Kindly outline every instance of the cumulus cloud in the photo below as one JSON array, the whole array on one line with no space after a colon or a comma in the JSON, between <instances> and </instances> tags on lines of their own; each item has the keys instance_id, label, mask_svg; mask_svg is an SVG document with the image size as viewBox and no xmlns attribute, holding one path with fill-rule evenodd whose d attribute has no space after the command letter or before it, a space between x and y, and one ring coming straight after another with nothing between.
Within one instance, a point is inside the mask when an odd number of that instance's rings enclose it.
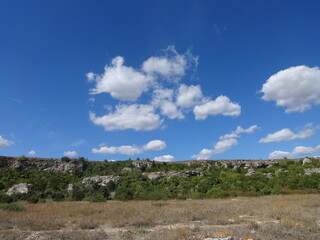
<instances>
[{"instance_id":1,"label":"cumulus cloud","mask_svg":"<svg viewBox=\"0 0 320 240\"><path fill-rule=\"evenodd\" d=\"M277 159L290 158L291 154L290 152L280 151L279 150L277 151L271 152L269 155L269 159Z\"/></svg>"},{"instance_id":2,"label":"cumulus cloud","mask_svg":"<svg viewBox=\"0 0 320 240\"><path fill-rule=\"evenodd\" d=\"M37 153L33 150L32 150L28 152L28 155L33 156L37 155L35 154Z\"/></svg>"},{"instance_id":3,"label":"cumulus cloud","mask_svg":"<svg viewBox=\"0 0 320 240\"><path fill-rule=\"evenodd\" d=\"M95 113L90 113L90 120L95 124L99 126L103 126L106 131L132 129L137 131L142 130L153 130L158 128L162 125L162 120L159 115L154 112L154 107L151 105L133 104L131 105L120 105L116 106L116 110L113 112L100 117L97 117Z\"/></svg>"},{"instance_id":4,"label":"cumulus cloud","mask_svg":"<svg viewBox=\"0 0 320 240\"><path fill-rule=\"evenodd\" d=\"M277 151L271 152L269 155L269 159L281 159L285 157L290 158L292 158L298 156L306 156L311 155L315 153L320 151L320 145L319 145L315 147L311 147L299 146L295 147L291 152Z\"/></svg>"},{"instance_id":5,"label":"cumulus cloud","mask_svg":"<svg viewBox=\"0 0 320 240\"><path fill-rule=\"evenodd\" d=\"M271 134L268 134L267 137L263 138L258 141L261 143L266 143L275 142L288 141L298 139L303 139L311 137L314 133L314 130L312 129L306 129L297 133L292 132L290 129L286 128L284 129L283 129Z\"/></svg>"},{"instance_id":6,"label":"cumulus cloud","mask_svg":"<svg viewBox=\"0 0 320 240\"><path fill-rule=\"evenodd\" d=\"M263 94L262 99L268 101L276 101L276 105L279 106L285 107L285 113L298 112L303 112L309 109L314 105L320 105L320 69L317 67L311 68L307 66L296 66L280 71L269 78L263 85L261 91Z\"/></svg>"},{"instance_id":7,"label":"cumulus cloud","mask_svg":"<svg viewBox=\"0 0 320 240\"><path fill-rule=\"evenodd\" d=\"M204 120L210 115L214 115L235 116L239 116L241 112L241 106L237 103L235 103L231 102L229 98L225 96L220 96L215 99L203 104L204 105L199 105L195 106L193 111L195 115L196 120Z\"/></svg>"},{"instance_id":8,"label":"cumulus cloud","mask_svg":"<svg viewBox=\"0 0 320 240\"><path fill-rule=\"evenodd\" d=\"M221 135L219 139L221 140L225 139L236 138L241 137L239 136L243 133L247 133L248 134L252 133L256 130L260 128L256 125L253 125L249 127L250 128L245 129L240 126L237 126L236 130L231 132L232 133L230 133L222 136Z\"/></svg>"},{"instance_id":9,"label":"cumulus cloud","mask_svg":"<svg viewBox=\"0 0 320 240\"><path fill-rule=\"evenodd\" d=\"M213 152L214 154L223 153L230 149L233 145L234 146L238 144L238 141L235 139L223 139L225 140L221 140L216 143L214 147Z\"/></svg>"},{"instance_id":10,"label":"cumulus cloud","mask_svg":"<svg viewBox=\"0 0 320 240\"><path fill-rule=\"evenodd\" d=\"M202 98L203 98L201 89L199 85L195 86L194 85L188 86L184 84L183 84L179 86L178 93L176 101L177 105L183 107L187 108L189 107L193 107L198 104L201 103Z\"/></svg>"},{"instance_id":11,"label":"cumulus cloud","mask_svg":"<svg viewBox=\"0 0 320 240\"><path fill-rule=\"evenodd\" d=\"M4 138L0 135L0 148L5 148L10 146L14 143L13 142L8 140Z\"/></svg>"},{"instance_id":12,"label":"cumulus cloud","mask_svg":"<svg viewBox=\"0 0 320 240\"><path fill-rule=\"evenodd\" d=\"M163 120L160 116L164 116L170 119L184 119L186 114L193 110L196 120L204 120L210 115L238 116L241 112L240 104L232 102L227 96L220 96L213 100L202 95L201 85L187 85L179 82L192 68L195 69L198 63L198 57L194 56L188 51L181 55L176 51L174 46L169 46L166 50L162 51L162 55L150 57L142 63L141 68L133 68L124 64L124 59L121 55L112 59L111 63L106 65L102 74L98 74L93 72L88 72L86 76L89 82L94 83L94 87L89 92L94 95L104 93L110 94L114 98L120 101L107 110L107 114L98 117L94 112L90 112L90 121L99 126L103 126L106 131L133 129L137 131L142 130L153 130L161 127ZM95 100L92 98L89 100L93 103ZM121 101L127 101L122 104Z\"/></svg>"},{"instance_id":13,"label":"cumulus cloud","mask_svg":"<svg viewBox=\"0 0 320 240\"><path fill-rule=\"evenodd\" d=\"M165 142L161 140L153 140L141 147L134 145L110 146L112 147L105 146L103 145L99 147L101 148L94 148L92 149L92 153L99 154L119 154L130 155L134 155L142 153L146 151L159 151L164 150L167 146Z\"/></svg>"},{"instance_id":14,"label":"cumulus cloud","mask_svg":"<svg viewBox=\"0 0 320 240\"><path fill-rule=\"evenodd\" d=\"M78 155L79 154L75 151L67 151L63 153L63 156L69 157L73 157Z\"/></svg>"},{"instance_id":15,"label":"cumulus cloud","mask_svg":"<svg viewBox=\"0 0 320 240\"><path fill-rule=\"evenodd\" d=\"M209 159L212 155L217 154L223 153L227 151L234 146L238 144L238 140L237 139L235 139L240 137L242 133L253 133L256 129L260 129L257 125L253 125L246 129L245 129L240 126L237 127L235 131L233 131L230 133L223 135L219 137L219 141L214 145L213 149L202 149L198 154L192 155L192 158L199 160L201 159L205 160Z\"/></svg>"},{"instance_id":16,"label":"cumulus cloud","mask_svg":"<svg viewBox=\"0 0 320 240\"><path fill-rule=\"evenodd\" d=\"M110 93L112 97L122 101L136 101L141 95L144 92L148 89L148 85L152 79L148 76L136 70L131 67L127 67L123 65L124 61L123 57L118 56L112 60L112 64L105 67L105 72L101 75L97 75L92 73L88 73L87 77L89 81L95 81L96 83L95 88L91 89L91 94Z\"/></svg>"},{"instance_id":17,"label":"cumulus cloud","mask_svg":"<svg viewBox=\"0 0 320 240\"><path fill-rule=\"evenodd\" d=\"M149 75L160 75L160 76L168 79L179 80L185 73L188 67L192 64L197 64L197 59L199 58L193 56L188 52L182 55L176 51L174 46L169 46L164 52L166 56L156 57L151 57L142 63L142 70Z\"/></svg>"},{"instance_id":18,"label":"cumulus cloud","mask_svg":"<svg viewBox=\"0 0 320 240\"><path fill-rule=\"evenodd\" d=\"M154 158L154 161L165 162L171 162L175 160L174 156L170 155L162 155L164 156L159 156Z\"/></svg>"},{"instance_id":19,"label":"cumulus cloud","mask_svg":"<svg viewBox=\"0 0 320 240\"><path fill-rule=\"evenodd\" d=\"M256 130L260 128L256 125L253 125L249 127L250 128L245 129L240 126L238 126L234 132L234 133L238 134L247 133L252 133Z\"/></svg>"},{"instance_id":20,"label":"cumulus cloud","mask_svg":"<svg viewBox=\"0 0 320 240\"><path fill-rule=\"evenodd\" d=\"M213 153L213 149L202 149L198 154L192 155L192 158L198 160L206 160L210 159L214 152Z\"/></svg>"},{"instance_id":21,"label":"cumulus cloud","mask_svg":"<svg viewBox=\"0 0 320 240\"><path fill-rule=\"evenodd\" d=\"M185 117L182 113L178 108L174 102L173 104L173 99L174 91L171 89L157 89L153 91L152 105L157 108L160 108L161 114L168 117L170 119L182 119Z\"/></svg>"},{"instance_id":22,"label":"cumulus cloud","mask_svg":"<svg viewBox=\"0 0 320 240\"><path fill-rule=\"evenodd\" d=\"M165 142L161 140L154 140L149 142L142 148L146 151L150 150L154 150L159 151L165 149L167 146Z\"/></svg>"},{"instance_id":23,"label":"cumulus cloud","mask_svg":"<svg viewBox=\"0 0 320 240\"><path fill-rule=\"evenodd\" d=\"M130 146L131 145L121 145L123 146L115 147L101 146L99 149L95 148L92 149L92 153L99 154L116 154L133 155L142 153L142 149L134 145Z\"/></svg>"}]
</instances>

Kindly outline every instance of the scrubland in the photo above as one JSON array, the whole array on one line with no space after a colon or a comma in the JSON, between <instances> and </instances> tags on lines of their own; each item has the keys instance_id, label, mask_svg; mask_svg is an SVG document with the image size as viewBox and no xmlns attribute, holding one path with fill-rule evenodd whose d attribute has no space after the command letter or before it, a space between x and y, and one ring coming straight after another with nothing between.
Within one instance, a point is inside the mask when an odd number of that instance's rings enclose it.
<instances>
[{"instance_id":1,"label":"scrubland","mask_svg":"<svg viewBox=\"0 0 320 240\"><path fill-rule=\"evenodd\" d=\"M297 239L320 240L320 194L302 194L300 195L287 195L252 197L243 197L222 199L147 201L109 201L101 203L83 202L49 202L33 204L25 202L13 203L18 204L10 207L4 203L0 207L0 240L22 239L30 240L35 239L59 239L63 240L70 239L137 239L156 240L164 239L168 240L197 239L252 239L256 240L287 239L293 240Z\"/></svg>"}]
</instances>

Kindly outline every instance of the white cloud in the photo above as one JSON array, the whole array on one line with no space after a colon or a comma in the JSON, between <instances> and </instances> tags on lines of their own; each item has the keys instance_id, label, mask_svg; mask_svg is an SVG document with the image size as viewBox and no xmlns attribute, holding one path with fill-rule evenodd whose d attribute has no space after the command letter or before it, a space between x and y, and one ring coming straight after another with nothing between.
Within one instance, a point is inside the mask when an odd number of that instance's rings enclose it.
<instances>
[{"instance_id":1,"label":"white cloud","mask_svg":"<svg viewBox=\"0 0 320 240\"><path fill-rule=\"evenodd\" d=\"M206 119L209 115L221 115L219 114L226 116L239 116L241 112L241 108L239 104L235 103L232 103L228 97L224 96L220 96L213 100L208 102L202 105L199 105L195 106L193 111L195 115L196 120L202 120Z\"/></svg>"},{"instance_id":2,"label":"white cloud","mask_svg":"<svg viewBox=\"0 0 320 240\"><path fill-rule=\"evenodd\" d=\"M99 148L100 149L94 148L92 149L92 153L99 154L118 154L133 155L142 153L142 149L134 145L131 146L127 145L123 145L118 147L113 147L103 146Z\"/></svg>"},{"instance_id":3,"label":"white cloud","mask_svg":"<svg viewBox=\"0 0 320 240\"><path fill-rule=\"evenodd\" d=\"M214 153L212 149L202 149L198 154L192 155L192 158L198 160L206 160L210 159L210 158L213 154Z\"/></svg>"},{"instance_id":4,"label":"white cloud","mask_svg":"<svg viewBox=\"0 0 320 240\"><path fill-rule=\"evenodd\" d=\"M75 151L67 151L63 153L63 156L72 157L76 156L79 154Z\"/></svg>"},{"instance_id":5,"label":"white cloud","mask_svg":"<svg viewBox=\"0 0 320 240\"><path fill-rule=\"evenodd\" d=\"M237 126L236 130L231 132L230 134L227 134L219 137L220 140L235 138L241 137L240 136L240 134L244 133L248 133L248 134L252 133L256 130L260 128L256 125L253 125L249 127L250 128L245 129L240 126Z\"/></svg>"},{"instance_id":6,"label":"white cloud","mask_svg":"<svg viewBox=\"0 0 320 240\"><path fill-rule=\"evenodd\" d=\"M296 146L292 152L292 155L295 156L309 155L314 153L320 150L320 149L309 147L301 146L297 146L297 148Z\"/></svg>"},{"instance_id":7,"label":"white cloud","mask_svg":"<svg viewBox=\"0 0 320 240\"><path fill-rule=\"evenodd\" d=\"M14 142L8 140L4 138L0 135L0 148L5 148L11 146Z\"/></svg>"},{"instance_id":8,"label":"white cloud","mask_svg":"<svg viewBox=\"0 0 320 240\"><path fill-rule=\"evenodd\" d=\"M290 158L291 154L290 152L280 151L275 151L269 154L269 159L277 159Z\"/></svg>"},{"instance_id":9,"label":"white cloud","mask_svg":"<svg viewBox=\"0 0 320 240\"><path fill-rule=\"evenodd\" d=\"M248 127L250 128L244 129L240 126L238 126L236 130L233 132L237 134L246 133L252 133L256 130L260 128L256 125L251 125L253 126Z\"/></svg>"},{"instance_id":10,"label":"white cloud","mask_svg":"<svg viewBox=\"0 0 320 240\"><path fill-rule=\"evenodd\" d=\"M256 129L260 129L257 125L253 125L246 129L245 129L240 126L237 127L236 130L231 132L231 133L223 135L219 137L219 141L214 145L213 149L202 149L198 154L192 155L192 158L197 159L197 160L202 159L206 160L210 158L212 155L226 152L227 151L234 146L238 144L237 138L243 133L253 133Z\"/></svg>"},{"instance_id":11,"label":"white cloud","mask_svg":"<svg viewBox=\"0 0 320 240\"><path fill-rule=\"evenodd\" d=\"M166 148L167 146L165 142L161 140L153 140L141 147L134 145L110 146L112 147L101 145L100 144L100 148L94 148L92 149L92 153L99 154L117 154L134 155L142 153L146 151L160 151Z\"/></svg>"},{"instance_id":12,"label":"white cloud","mask_svg":"<svg viewBox=\"0 0 320 240\"><path fill-rule=\"evenodd\" d=\"M150 150L154 150L159 151L165 149L167 146L165 142L160 140L154 140L149 142L142 148L146 151Z\"/></svg>"},{"instance_id":13,"label":"white cloud","mask_svg":"<svg viewBox=\"0 0 320 240\"><path fill-rule=\"evenodd\" d=\"M279 106L285 107L285 113L298 112L303 112L311 108L312 105L320 105L320 69L317 67L312 68L305 66L296 66L280 71L269 78L263 85L261 92L264 94L261 99L268 101L276 101L276 105Z\"/></svg>"},{"instance_id":14,"label":"white cloud","mask_svg":"<svg viewBox=\"0 0 320 240\"><path fill-rule=\"evenodd\" d=\"M87 77L89 81L95 81L96 85L94 89L91 89L91 94L110 93L112 97L122 101L136 101L141 95L144 92L148 89L148 86L152 79L151 77L133 69L132 67L127 67L123 65L124 61L123 57L118 56L113 59L111 66L105 66L105 72L101 75L97 75L92 73L88 73Z\"/></svg>"},{"instance_id":15,"label":"white cloud","mask_svg":"<svg viewBox=\"0 0 320 240\"><path fill-rule=\"evenodd\" d=\"M223 153L230 149L231 147L237 145L238 143L239 142L235 139L230 138L232 139L227 139L221 140L216 143L214 147L213 152L215 154Z\"/></svg>"},{"instance_id":16,"label":"white cloud","mask_svg":"<svg viewBox=\"0 0 320 240\"><path fill-rule=\"evenodd\" d=\"M193 107L198 104L200 104L203 97L202 94L201 87L198 85L194 85L188 86L183 84L179 86L176 102L177 105L185 108L192 107Z\"/></svg>"},{"instance_id":17,"label":"white cloud","mask_svg":"<svg viewBox=\"0 0 320 240\"><path fill-rule=\"evenodd\" d=\"M37 153L33 150L32 150L28 152L28 155L33 156L37 155L35 154Z\"/></svg>"},{"instance_id":18,"label":"white cloud","mask_svg":"<svg viewBox=\"0 0 320 240\"><path fill-rule=\"evenodd\" d=\"M176 119L174 118L182 119L185 117L173 102L173 97L174 91L171 89L157 89L153 91L152 105L157 108L160 108L161 112L162 115L166 116L170 119Z\"/></svg>"},{"instance_id":19,"label":"white cloud","mask_svg":"<svg viewBox=\"0 0 320 240\"><path fill-rule=\"evenodd\" d=\"M133 129L137 131L142 130L153 130L158 128L161 126L162 122L159 115L154 112L154 107L151 105L133 104L131 105L120 105L116 106L116 110L112 113L110 113L101 117L97 117L94 113L90 113L90 120L95 124L104 127L106 131L119 130L129 129Z\"/></svg>"},{"instance_id":20,"label":"white cloud","mask_svg":"<svg viewBox=\"0 0 320 240\"><path fill-rule=\"evenodd\" d=\"M228 139L237 138L239 137L239 135L235 133L229 133L231 134L226 134L222 136L219 137L220 140Z\"/></svg>"},{"instance_id":21,"label":"white cloud","mask_svg":"<svg viewBox=\"0 0 320 240\"><path fill-rule=\"evenodd\" d=\"M154 161L167 162L171 162L175 160L174 156L170 155L162 155L164 156L159 156L154 158Z\"/></svg>"},{"instance_id":22,"label":"white cloud","mask_svg":"<svg viewBox=\"0 0 320 240\"><path fill-rule=\"evenodd\" d=\"M259 142L262 143L278 142L283 141L288 141L296 139L303 139L311 137L314 133L314 130L312 129L306 129L297 133L293 133L290 129L286 128L284 129L283 129L271 134L268 134L267 137L260 139Z\"/></svg>"},{"instance_id":23,"label":"white cloud","mask_svg":"<svg viewBox=\"0 0 320 240\"><path fill-rule=\"evenodd\" d=\"M320 151L320 145L317 146L313 148L313 147L298 146L294 148L292 152L276 151L273 152L269 154L269 159L280 159L285 157L290 158L292 158L298 156L306 156L311 155L315 153Z\"/></svg>"},{"instance_id":24,"label":"white cloud","mask_svg":"<svg viewBox=\"0 0 320 240\"><path fill-rule=\"evenodd\" d=\"M179 80L183 76L184 76L187 69L191 64L197 64L197 59L199 58L193 56L188 52L182 55L181 55L176 51L174 46L170 46L164 51L166 56L156 57L151 57L142 63L142 70L149 75L159 75L162 77L172 80Z\"/></svg>"},{"instance_id":25,"label":"white cloud","mask_svg":"<svg viewBox=\"0 0 320 240\"><path fill-rule=\"evenodd\" d=\"M95 76L97 75L92 72L90 72L86 74L86 76L89 82L94 81L97 76Z\"/></svg>"}]
</instances>

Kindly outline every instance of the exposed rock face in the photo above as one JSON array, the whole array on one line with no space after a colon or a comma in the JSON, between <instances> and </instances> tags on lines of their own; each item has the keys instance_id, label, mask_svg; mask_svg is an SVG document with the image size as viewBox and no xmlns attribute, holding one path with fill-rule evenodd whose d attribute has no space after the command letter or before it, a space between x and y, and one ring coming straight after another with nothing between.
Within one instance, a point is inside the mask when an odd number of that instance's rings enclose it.
<instances>
[{"instance_id":1,"label":"exposed rock face","mask_svg":"<svg viewBox=\"0 0 320 240\"><path fill-rule=\"evenodd\" d=\"M72 159L68 160L64 159L44 158L24 158L6 157L0 156L0 171L8 170L12 169L24 171L33 170L45 171L62 172L66 172L73 173L77 171L83 171L83 162L76 159Z\"/></svg>"},{"instance_id":2,"label":"exposed rock face","mask_svg":"<svg viewBox=\"0 0 320 240\"><path fill-rule=\"evenodd\" d=\"M32 186L32 184L22 183L14 185L11 188L10 187L6 193L7 195L11 196L11 195L20 193L21 194L27 194L29 190Z\"/></svg>"},{"instance_id":3,"label":"exposed rock face","mask_svg":"<svg viewBox=\"0 0 320 240\"><path fill-rule=\"evenodd\" d=\"M282 161L286 161L287 160L281 159L261 160L243 160L239 159L241 160L204 160L184 161L179 162L182 164L186 164L190 166L194 165L205 166L215 166L220 167L237 169L238 168L252 169L261 168L269 168L278 163ZM301 159L290 159L287 161L292 161L297 162L301 161Z\"/></svg>"},{"instance_id":4,"label":"exposed rock face","mask_svg":"<svg viewBox=\"0 0 320 240\"><path fill-rule=\"evenodd\" d=\"M246 176L252 176L256 173L255 172L251 167L245 175Z\"/></svg>"},{"instance_id":5,"label":"exposed rock face","mask_svg":"<svg viewBox=\"0 0 320 240\"><path fill-rule=\"evenodd\" d=\"M86 178L85 177L82 181L82 185L83 184L86 186L92 185L92 184L96 183L101 186L106 186L108 182L112 181L116 183L120 178L120 176L113 176L109 175L111 176L97 176Z\"/></svg>"},{"instance_id":6,"label":"exposed rock face","mask_svg":"<svg viewBox=\"0 0 320 240\"><path fill-rule=\"evenodd\" d=\"M172 171L168 172L158 172L144 173L142 174L148 177L148 178L152 180L156 180L162 177L170 179L169 178L176 176L174 177L186 177L199 176L203 176L203 174L202 172L192 171L181 172L175 171Z\"/></svg>"},{"instance_id":7,"label":"exposed rock face","mask_svg":"<svg viewBox=\"0 0 320 240\"><path fill-rule=\"evenodd\" d=\"M301 165L304 165L308 163L311 163L312 162L311 159L307 158L304 158L302 162L303 164Z\"/></svg>"},{"instance_id":8,"label":"exposed rock face","mask_svg":"<svg viewBox=\"0 0 320 240\"><path fill-rule=\"evenodd\" d=\"M304 170L306 175L310 175L314 173L320 173L320 168L307 168L305 169Z\"/></svg>"},{"instance_id":9,"label":"exposed rock face","mask_svg":"<svg viewBox=\"0 0 320 240\"><path fill-rule=\"evenodd\" d=\"M141 167L150 168L152 166L152 162L147 160L136 160L132 162L132 165L137 168L143 168Z\"/></svg>"}]
</instances>

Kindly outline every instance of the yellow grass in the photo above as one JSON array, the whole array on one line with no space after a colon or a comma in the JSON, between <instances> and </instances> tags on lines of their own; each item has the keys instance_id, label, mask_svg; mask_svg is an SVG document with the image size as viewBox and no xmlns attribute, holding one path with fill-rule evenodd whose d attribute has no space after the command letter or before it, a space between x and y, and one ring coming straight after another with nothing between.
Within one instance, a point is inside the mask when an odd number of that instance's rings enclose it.
<instances>
[{"instance_id":1,"label":"yellow grass","mask_svg":"<svg viewBox=\"0 0 320 240\"><path fill-rule=\"evenodd\" d=\"M297 239L320 240L320 194L304 195L268 196L255 198L241 197L233 199L192 200L149 201L130 201L126 202L112 201L104 203L72 202L51 202L35 204L21 203L27 210L22 212L0 212L0 239L40 239L39 236L45 236L49 239L166 239L203 239L207 237L231 236L237 239Z\"/></svg>"}]
</instances>

